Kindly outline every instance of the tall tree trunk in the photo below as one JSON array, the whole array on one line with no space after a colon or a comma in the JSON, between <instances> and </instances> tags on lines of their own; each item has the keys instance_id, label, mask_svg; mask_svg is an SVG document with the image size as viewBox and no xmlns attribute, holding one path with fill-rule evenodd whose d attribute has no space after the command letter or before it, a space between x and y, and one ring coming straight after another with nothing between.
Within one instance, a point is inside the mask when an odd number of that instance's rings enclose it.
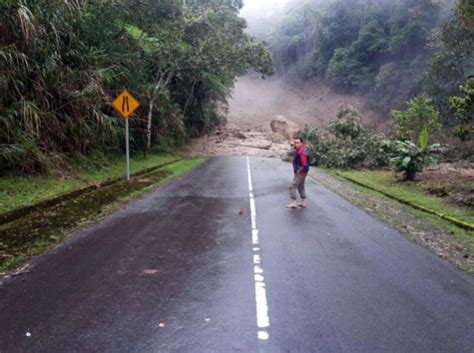
<instances>
[{"instance_id":1,"label":"tall tree trunk","mask_svg":"<svg viewBox=\"0 0 474 353\"><path fill-rule=\"evenodd\" d=\"M195 87L198 82L197 78L196 80L195 78L192 83L192 86L190 94L185 104L185 106L183 112L183 118L187 117L186 116L187 110L189 106L194 100L194 95Z\"/></svg>"},{"instance_id":2,"label":"tall tree trunk","mask_svg":"<svg viewBox=\"0 0 474 353\"><path fill-rule=\"evenodd\" d=\"M147 151L151 151L151 138L152 122L154 102L165 89L168 85L174 75L174 71L172 68L167 74L166 80L165 77L165 73L161 74L159 79L152 92L149 96L150 103L149 104L149 110L147 119L146 140L147 141L146 146Z\"/></svg>"},{"instance_id":3,"label":"tall tree trunk","mask_svg":"<svg viewBox=\"0 0 474 353\"><path fill-rule=\"evenodd\" d=\"M151 137L152 119L152 115L154 103L154 99L152 98L151 97L149 105L149 109L148 116L146 133L147 135L147 151L150 151L151 149Z\"/></svg>"}]
</instances>

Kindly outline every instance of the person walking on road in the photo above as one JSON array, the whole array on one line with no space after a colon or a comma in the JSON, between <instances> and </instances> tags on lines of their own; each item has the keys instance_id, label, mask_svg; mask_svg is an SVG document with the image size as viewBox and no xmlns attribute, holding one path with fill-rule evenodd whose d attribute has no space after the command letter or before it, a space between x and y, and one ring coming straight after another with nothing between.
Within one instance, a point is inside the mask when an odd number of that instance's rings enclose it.
<instances>
[{"instance_id":1,"label":"person walking on road","mask_svg":"<svg viewBox=\"0 0 474 353\"><path fill-rule=\"evenodd\" d=\"M306 203L305 180L307 175L309 171L309 161L307 148L305 146L302 138L298 138L294 140L295 154L293 160L294 179L289 187L290 197L292 201L287 206L287 208L295 209L299 206L304 208L308 205ZM298 204L296 203L297 197L296 189L297 189L301 199L301 202Z\"/></svg>"}]
</instances>

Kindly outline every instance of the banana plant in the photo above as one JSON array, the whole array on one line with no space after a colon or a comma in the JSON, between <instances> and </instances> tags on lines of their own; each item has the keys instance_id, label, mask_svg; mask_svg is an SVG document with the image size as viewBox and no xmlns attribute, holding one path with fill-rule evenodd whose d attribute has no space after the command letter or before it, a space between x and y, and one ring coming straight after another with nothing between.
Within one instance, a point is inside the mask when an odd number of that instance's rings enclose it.
<instances>
[{"instance_id":1,"label":"banana plant","mask_svg":"<svg viewBox=\"0 0 474 353\"><path fill-rule=\"evenodd\" d=\"M425 166L432 165L435 161L433 154L434 150L440 147L440 144L433 144L428 146L428 127L425 126L420 133L418 141L418 145L409 140L403 141L397 140L392 143L392 153L391 164L396 172L404 172L404 180L414 181L416 173L422 172Z\"/></svg>"}]
</instances>

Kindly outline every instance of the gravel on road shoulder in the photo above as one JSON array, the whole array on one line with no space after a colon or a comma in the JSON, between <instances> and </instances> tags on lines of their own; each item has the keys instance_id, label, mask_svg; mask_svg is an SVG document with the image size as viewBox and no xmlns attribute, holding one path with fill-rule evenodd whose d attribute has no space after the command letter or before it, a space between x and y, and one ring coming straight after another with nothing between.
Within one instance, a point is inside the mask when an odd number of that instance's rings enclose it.
<instances>
[{"instance_id":1,"label":"gravel on road shoulder","mask_svg":"<svg viewBox=\"0 0 474 353\"><path fill-rule=\"evenodd\" d=\"M420 216L421 211L417 211L410 207L399 203L384 196L355 185L332 176L319 170L312 168L310 175L314 180L375 217L388 224L412 241L423 246L440 257L445 259L456 265L459 268L470 274L474 274L474 255L472 252L472 243L464 242L453 235L452 226L442 226L443 220L438 220L436 216L426 215Z\"/></svg>"}]
</instances>

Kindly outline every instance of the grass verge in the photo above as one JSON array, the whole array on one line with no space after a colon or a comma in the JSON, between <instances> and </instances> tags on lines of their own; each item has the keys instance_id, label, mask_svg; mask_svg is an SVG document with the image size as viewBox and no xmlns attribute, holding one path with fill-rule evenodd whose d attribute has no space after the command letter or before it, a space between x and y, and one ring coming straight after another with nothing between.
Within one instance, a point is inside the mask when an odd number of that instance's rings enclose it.
<instances>
[{"instance_id":1,"label":"grass verge","mask_svg":"<svg viewBox=\"0 0 474 353\"><path fill-rule=\"evenodd\" d=\"M0 214L10 211L17 208L30 205L80 188L89 185L122 176L125 176L125 158L118 157L111 159L102 159L95 163L96 167L91 167L90 165L78 164L74 173L69 173L65 176L30 176L26 177L14 176L6 176L0 178ZM136 156L131 158L131 174L160 164L169 163L182 157L180 156L165 154L148 155L146 159L142 156Z\"/></svg>"},{"instance_id":2,"label":"grass verge","mask_svg":"<svg viewBox=\"0 0 474 353\"><path fill-rule=\"evenodd\" d=\"M390 173L378 171L330 171L333 175L338 174L351 179L401 200L408 202L433 211L437 213L451 217L466 223L474 224L474 213L467 208L455 207L438 197L427 195L419 190L417 182L404 182L394 179Z\"/></svg>"},{"instance_id":3,"label":"grass verge","mask_svg":"<svg viewBox=\"0 0 474 353\"><path fill-rule=\"evenodd\" d=\"M125 180L86 193L73 200L69 200L57 205L38 210L26 216L9 223L0 226L0 275L23 264L34 255L38 254L53 245L61 242L66 236L79 227L95 221L122 206L124 202L136 198L152 188L180 175L194 168L206 160L204 157L194 159L184 159L174 164L168 165L151 173L133 178L128 184Z\"/></svg>"}]
</instances>

